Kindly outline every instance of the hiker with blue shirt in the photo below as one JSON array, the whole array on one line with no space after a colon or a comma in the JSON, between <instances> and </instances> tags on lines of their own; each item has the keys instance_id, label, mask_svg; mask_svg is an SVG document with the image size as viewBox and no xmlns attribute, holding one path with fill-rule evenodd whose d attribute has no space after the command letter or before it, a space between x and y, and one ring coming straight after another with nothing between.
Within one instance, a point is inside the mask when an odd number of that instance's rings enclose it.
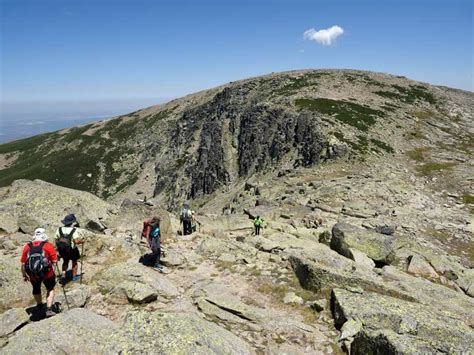
<instances>
[{"instance_id":1,"label":"hiker with blue shirt","mask_svg":"<svg viewBox=\"0 0 474 355\"><path fill-rule=\"evenodd\" d=\"M154 269L158 271L163 272L163 268L160 263L161 251L161 247L160 240L161 238L160 221L159 217L154 217L150 220L145 221L142 237L145 237L152 252L154 265Z\"/></svg>"},{"instance_id":2,"label":"hiker with blue shirt","mask_svg":"<svg viewBox=\"0 0 474 355\"><path fill-rule=\"evenodd\" d=\"M68 214L61 222L65 225L57 229L55 236L55 240L56 248L60 257L63 259L61 284L66 282L66 274L71 260L72 264L72 281L77 281L81 280L81 275L77 275L78 267L78 261L81 257L78 247L78 245L83 244L85 239L84 234L85 230L79 229L79 224L74 214Z\"/></svg>"}]
</instances>

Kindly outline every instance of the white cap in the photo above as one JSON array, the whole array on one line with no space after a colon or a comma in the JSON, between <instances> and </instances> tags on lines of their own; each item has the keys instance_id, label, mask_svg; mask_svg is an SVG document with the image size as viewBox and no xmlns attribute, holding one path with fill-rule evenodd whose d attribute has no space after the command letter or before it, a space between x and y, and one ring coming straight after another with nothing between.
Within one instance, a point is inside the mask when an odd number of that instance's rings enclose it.
<instances>
[{"instance_id":1,"label":"white cap","mask_svg":"<svg viewBox=\"0 0 474 355\"><path fill-rule=\"evenodd\" d=\"M36 241L46 241L48 240L48 236L46 235L45 230L44 228L37 228L34 233L33 240Z\"/></svg>"}]
</instances>

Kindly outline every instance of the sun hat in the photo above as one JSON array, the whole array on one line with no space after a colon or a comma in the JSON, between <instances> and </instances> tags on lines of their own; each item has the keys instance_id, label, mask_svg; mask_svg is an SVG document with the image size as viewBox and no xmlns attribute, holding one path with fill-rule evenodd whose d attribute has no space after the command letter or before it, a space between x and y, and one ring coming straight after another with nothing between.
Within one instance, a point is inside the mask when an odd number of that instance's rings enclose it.
<instances>
[{"instance_id":1,"label":"sun hat","mask_svg":"<svg viewBox=\"0 0 474 355\"><path fill-rule=\"evenodd\" d=\"M44 228L37 228L36 230L35 228L33 239L35 241L46 241L48 240L48 236L46 235L45 230Z\"/></svg>"},{"instance_id":2,"label":"sun hat","mask_svg":"<svg viewBox=\"0 0 474 355\"><path fill-rule=\"evenodd\" d=\"M70 214L66 216L65 216L63 220L61 222L66 226L71 224L77 221L77 220L74 214Z\"/></svg>"}]
</instances>

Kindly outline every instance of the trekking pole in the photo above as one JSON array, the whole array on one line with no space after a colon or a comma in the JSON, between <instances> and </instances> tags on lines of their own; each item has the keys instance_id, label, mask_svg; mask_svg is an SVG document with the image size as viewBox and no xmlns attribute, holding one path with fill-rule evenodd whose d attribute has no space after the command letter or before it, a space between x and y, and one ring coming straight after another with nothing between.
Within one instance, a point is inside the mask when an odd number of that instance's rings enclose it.
<instances>
[{"instance_id":1,"label":"trekking pole","mask_svg":"<svg viewBox=\"0 0 474 355\"><path fill-rule=\"evenodd\" d=\"M70 308L67 297L64 285L61 281L61 287L62 285L63 292L65 299L66 304L68 308L69 311ZM59 268L56 262L55 266L56 264L56 268L59 276L60 275L62 274L59 272Z\"/></svg>"},{"instance_id":2,"label":"trekking pole","mask_svg":"<svg viewBox=\"0 0 474 355\"><path fill-rule=\"evenodd\" d=\"M84 248L85 240L82 244L81 249L81 260L80 277L80 284L82 284L83 276L83 260L84 252Z\"/></svg>"}]
</instances>

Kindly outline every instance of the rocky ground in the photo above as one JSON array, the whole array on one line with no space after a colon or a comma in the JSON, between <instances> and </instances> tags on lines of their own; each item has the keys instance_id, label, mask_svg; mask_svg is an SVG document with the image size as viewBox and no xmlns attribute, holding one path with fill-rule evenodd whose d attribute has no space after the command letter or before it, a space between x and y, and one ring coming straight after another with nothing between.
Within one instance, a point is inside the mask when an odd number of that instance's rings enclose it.
<instances>
[{"instance_id":1,"label":"rocky ground","mask_svg":"<svg viewBox=\"0 0 474 355\"><path fill-rule=\"evenodd\" d=\"M474 339L474 272L472 159L474 102L470 93L414 82L402 77L356 71L296 71L240 81L111 120L1 145L0 192L0 309L0 344L2 353L137 353L312 354L345 352L355 354L408 353L470 353ZM69 309L59 287L56 296L64 311L51 319L40 320L31 307L30 286L20 279L19 253L35 228L42 225L51 236L63 216L74 212L89 232L84 261L84 284L66 286ZM156 214L162 216L165 273L159 273L137 262L148 250L139 237L142 220ZM181 203L190 197L201 227L192 236L182 236L176 214ZM258 214L265 220L261 236L253 235L252 218ZM73 168L66 174L59 173L65 158ZM68 336L59 330L69 327L76 336Z\"/></svg>"},{"instance_id":2,"label":"rocky ground","mask_svg":"<svg viewBox=\"0 0 474 355\"><path fill-rule=\"evenodd\" d=\"M280 173L285 175L259 183L248 182L236 190L219 193L199 213L200 230L189 236L180 236L178 219L159 207L128 199L117 205L107 203L88 193L63 188L40 181L21 180L2 190L1 221L1 307L4 312L0 317L2 353L24 353L32 351L63 353L137 353L161 351L165 353L228 353L303 354L352 352L361 354L391 351L403 353L422 352L467 352L474 339L473 275L468 253L447 253L444 246L449 241L434 239L420 233L428 225L435 230L455 219L448 215L438 219L435 225L423 214L435 212L417 209L417 196L390 192L387 185L394 189L389 180L374 182L369 172L358 174L332 166L315 170L303 169ZM23 244L29 240L30 231L37 225L45 225L51 236L61 215L74 211L89 230L84 262L84 283L66 286L69 310L61 288L57 287L57 299L64 311L51 319L39 320L32 314L30 288L20 277L18 258ZM142 219L153 214L162 215L163 223L166 273L159 273L139 263L139 257L147 252L146 246L140 243L139 235ZM471 235L463 218L468 218L469 212L459 208L456 214L459 226L445 225L456 237L455 241L472 247ZM254 236L250 216L260 214L266 223L261 236ZM365 188L373 192L373 200L361 202L355 199ZM72 328L75 336L63 335L62 328ZM40 215L32 206L38 206L48 200ZM418 223L412 223L414 213L419 213ZM230 204L225 201L229 194L234 196ZM403 198L403 207L396 203ZM70 197L76 202L71 208Z\"/></svg>"}]
</instances>

